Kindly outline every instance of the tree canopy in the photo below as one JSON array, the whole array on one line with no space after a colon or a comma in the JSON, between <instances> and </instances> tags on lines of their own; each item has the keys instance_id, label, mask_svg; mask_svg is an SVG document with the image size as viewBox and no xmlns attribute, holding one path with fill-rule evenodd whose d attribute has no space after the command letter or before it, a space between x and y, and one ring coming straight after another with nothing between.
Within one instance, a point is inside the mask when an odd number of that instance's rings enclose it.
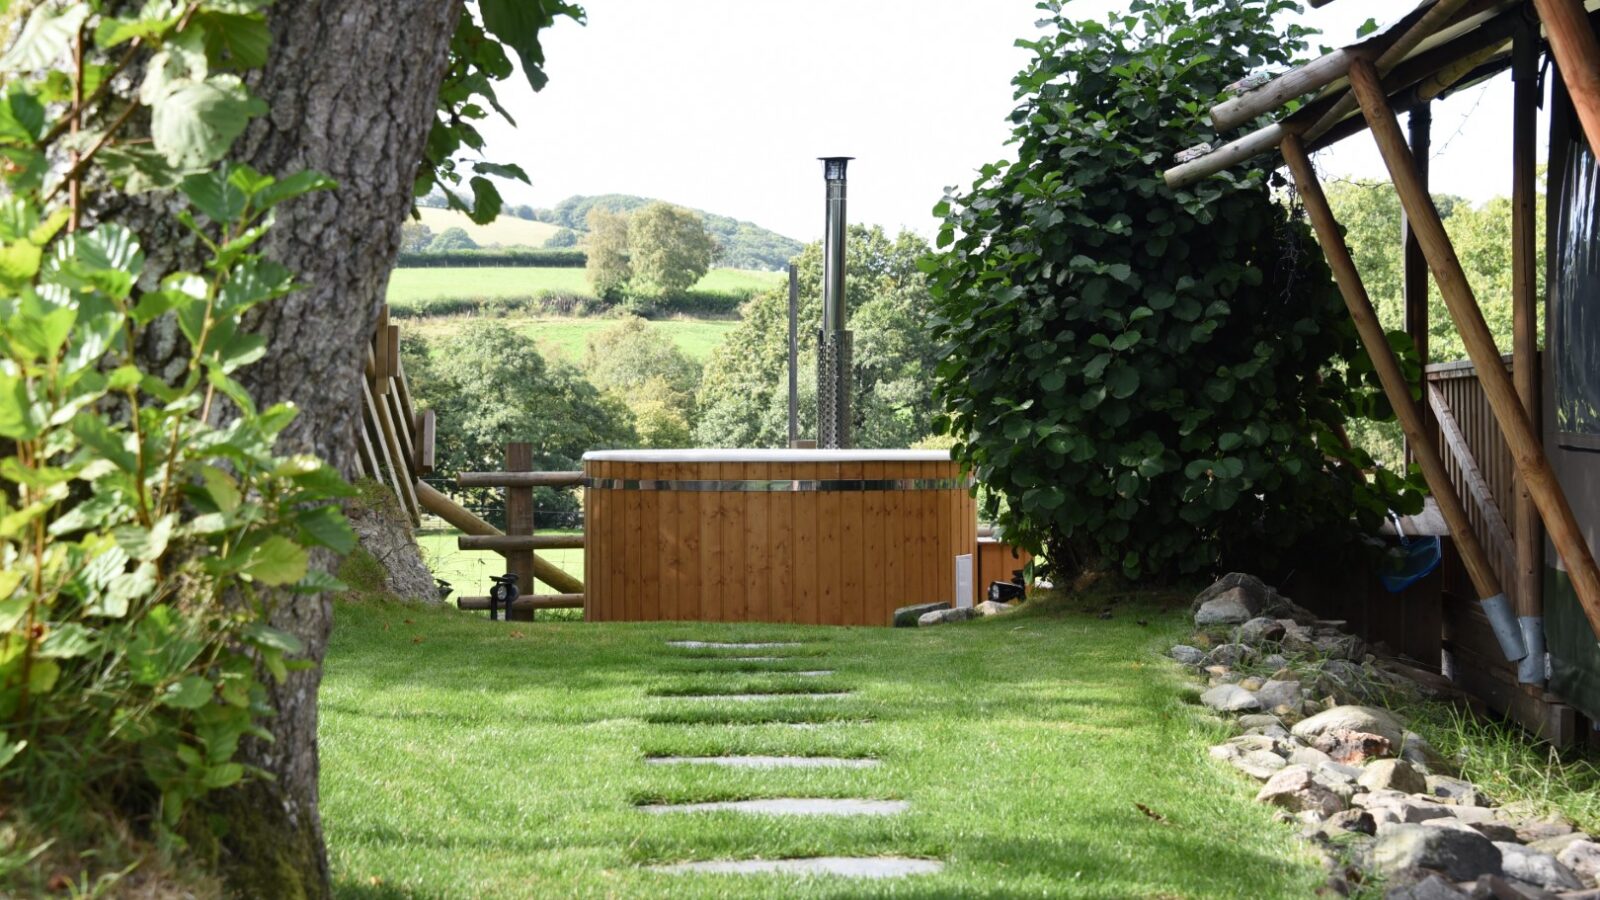
<instances>
[{"instance_id":1,"label":"tree canopy","mask_svg":"<svg viewBox=\"0 0 1600 900\"><path fill-rule=\"evenodd\" d=\"M628 229L629 257L636 290L666 296L681 294L701 279L710 267L716 247L701 218L691 211L657 201L630 215Z\"/></svg>"},{"instance_id":2,"label":"tree canopy","mask_svg":"<svg viewBox=\"0 0 1600 900\"><path fill-rule=\"evenodd\" d=\"M1370 370L1323 260L1303 223L1272 196L1266 170L1232 171L1177 192L1164 185L1158 163L1178 149L1215 139L1202 113L1227 85L1258 69L1286 66L1304 46L1304 29L1276 27L1274 17L1295 7L1284 0L1152 0L1100 21L1076 20L1051 0L1039 39L1021 42L1036 55L1016 80L1012 161L986 165L969 190L948 195L934 211L945 218L931 275L937 337L953 348L938 364L938 388L958 455L993 492L988 503L1014 539L1047 552L1053 566L1111 564L1131 576L1170 576L1234 564L1271 573L1309 545L1343 548L1377 527L1388 507L1412 507L1420 498L1393 472L1362 476L1371 459L1338 439L1347 418L1385 410L1368 383Z\"/></svg>"},{"instance_id":3,"label":"tree canopy","mask_svg":"<svg viewBox=\"0 0 1600 900\"><path fill-rule=\"evenodd\" d=\"M658 327L643 319L630 316L588 338L583 370L593 385L631 410L642 447L669 448L690 446L697 417L696 396L701 378L701 366L681 351Z\"/></svg>"}]
</instances>

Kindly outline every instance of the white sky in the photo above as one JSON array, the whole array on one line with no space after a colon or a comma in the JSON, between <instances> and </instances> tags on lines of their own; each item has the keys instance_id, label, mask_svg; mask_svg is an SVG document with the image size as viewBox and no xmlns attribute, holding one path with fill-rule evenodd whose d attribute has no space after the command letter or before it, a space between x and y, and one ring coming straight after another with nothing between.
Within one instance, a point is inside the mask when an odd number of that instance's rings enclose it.
<instances>
[{"instance_id":1,"label":"white sky","mask_svg":"<svg viewBox=\"0 0 1600 900\"><path fill-rule=\"evenodd\" d=\"M534 185L504 184L508 201L547 207L572 194L627 193L649 196L747 220L805 241L821 237L824 190L817 155L851 155L849 216L852 222L910 227L930 237L937 224L929 212L947 185L968 186L980 165L1009 156L1007 115L1013 106L1011 80L1030 57L1012 42L1036 35L1034 0L586 0L588 26L562 21L544 39L550 83L536 95L519 78L501 88L502 103L517 117L517 129L496 121L485 127L489 160L521 163ZM1510 82L1506 75L1434 106L1433 189L1479 200L1509 191ZM1368 16L1384 24L1410 4L1384 0L1346 0L1305 14L1301 20L1324 31L1318 43L1347 44ZM1383 177L1383 167L1367 135L1356 135L1318 157L1328 177ZM1126 0L1077 0L1067 8L1081 17L1099 18Z\"/></svg>"}]
</instances>

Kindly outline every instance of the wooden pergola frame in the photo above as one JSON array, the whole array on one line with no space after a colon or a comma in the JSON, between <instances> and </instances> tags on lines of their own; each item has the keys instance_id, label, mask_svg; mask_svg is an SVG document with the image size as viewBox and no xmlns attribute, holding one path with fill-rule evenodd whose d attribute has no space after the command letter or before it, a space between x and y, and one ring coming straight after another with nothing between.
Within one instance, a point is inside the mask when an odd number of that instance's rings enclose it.
<instances>
[{"instance_id":1,"label":"wooden pergola frame","mask_svg":"<svg viewBox=\"0 0 1600 900\"><path fill-rule=\"evenodd\" d=\"M1600 571L1543 448L1538 428L1534 195L1537 55L1542 42L1548 46L1591 147L1600 148L1600 45L1589 17L1596 0L1427 0L1387 30L1281 75L1211 109L1219 131L1250 122L1311 91L1322 91L1293 113L1218 148L1200 147L1180 155L1185 161L1164 173L1174 189L1276 149L1286 161L1357 328L1408 440L1408 450L1424 473L1484 605L1506 602L1503 589L1473 529L1426 424L1426 408L1414 403L1310 162L1309 152L1365 129L1372 133L1396 188L1406 220L1406 328L1426 353L1426 277L1430 271L1474 366L1517 471L1514 592L1519 616L1539 616L1541 608L1538 523L1542 523L1565 567L1590 626L1600 635ZM1411 141L1401 132L1396 110L1426 110L1432 98L1511 67L1516 81L1513 129L1513 376L1507 371L1426 185L1427 116L1413 116ZM1519 635L1499 635L1509 661L1527 656Z\"/></svg>"}]
</instances>

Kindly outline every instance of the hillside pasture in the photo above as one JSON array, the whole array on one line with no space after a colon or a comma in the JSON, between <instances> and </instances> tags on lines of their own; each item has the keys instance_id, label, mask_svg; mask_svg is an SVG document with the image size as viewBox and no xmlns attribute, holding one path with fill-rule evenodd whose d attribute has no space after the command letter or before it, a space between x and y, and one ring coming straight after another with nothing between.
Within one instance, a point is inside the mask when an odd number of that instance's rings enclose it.
<instances>
[{"instance_id":1,"label":"hillside pasture","mask_svg":"<svg viewBox=\"0 0 1600 900\"><path fill-rule=\"evenodd\" d=\"M454 210L422 207L418 211L421 216L421 222L437 235L452 227L460 227L481 247L500 246L504 247L521 246L540 248L561 227L551 224L502 215L488 224L480 225L474 222L465 214Z\"/></svg>"},{"instance_id":2,"label":"hillside pasture","mask_svg":"<svg viewBox=\"0 0 1600 900\"><path fill-rule=\"evenodd\" d=\"M435 301L470 300L484 301L557 296L597 299L582 268L463 267L459 268L400 268L392 272L388 289L388 302L393 308L408 311ZM693 287L692 292L743 298L780 286L785 280L784 273L731 269L713 269Z\"/></svg>"}]
</instances>

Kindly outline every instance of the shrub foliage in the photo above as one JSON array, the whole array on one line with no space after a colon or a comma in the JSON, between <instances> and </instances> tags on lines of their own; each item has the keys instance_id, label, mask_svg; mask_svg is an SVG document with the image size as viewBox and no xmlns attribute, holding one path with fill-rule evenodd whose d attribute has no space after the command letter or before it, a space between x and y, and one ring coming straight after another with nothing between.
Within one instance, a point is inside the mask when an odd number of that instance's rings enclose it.
<instances>
[{"instance_id":1,"label":"shrub foliage","mask_svg":"<svg viewBox=\"0 0 1600 900\"><path fill-rule=\"evenodd\" d=\"M992 491L986 501L1014 539L1047 552L1055 565L1113 564L1131 576L1170 576L1209 569L1223 562L1271 568L1313 540L1336 541L1377 525L1386 508L1419 502L1412 483L1392 473L1361 474L1372 461L1340 440L1346 417L1384 414L1354 332L1308 229L1272 193L1268 171L1236 169L1177 192L1166 187L1161 174L1173 151L1215 138L1202 117L1227 85L1259 67L1286 65L1305 42L1298 26L1279 33L1271 20L1295 5L1285 0L1142 0L1103 21L1074 21L1060 0L1051 0L1039 40L1020 42L1037 55L1016 79L1015 162L986 165L969 191L949 194L934 210L945 219L937 242L945 251L927 261L939 336L951 348L938 367L938 392L957 454Z\"/></svg>"}]
</instances>

